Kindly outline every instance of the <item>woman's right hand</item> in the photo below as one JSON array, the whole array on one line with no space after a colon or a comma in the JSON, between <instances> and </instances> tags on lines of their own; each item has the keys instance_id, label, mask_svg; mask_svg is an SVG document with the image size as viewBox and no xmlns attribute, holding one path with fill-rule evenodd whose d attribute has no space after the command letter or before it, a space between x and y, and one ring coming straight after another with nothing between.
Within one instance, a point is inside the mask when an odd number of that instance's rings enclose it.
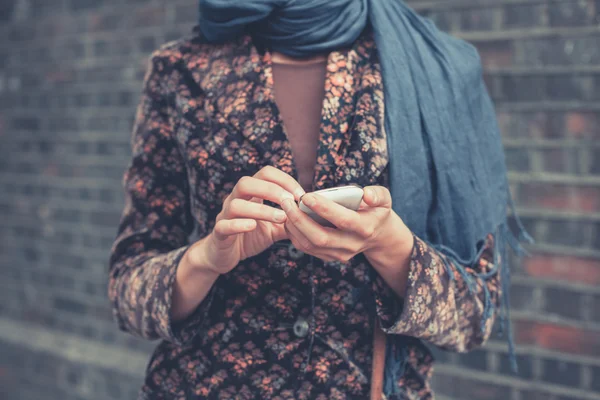
<instances>
[{"instance_id":1,"label":"woman's right hand","mask_svg":"<svg viewBox=\"0 0 600 400\"><path fill-rule=\"evenodd\" d=\"M236 184L231 193L225 200L221 211L216 218L216 223L212 233L190 247L187 255L189 263L209 270L218 274L224 274L233 269L240 261L258 254L268 248L276 242L288 238L284 226L287 217L284 211L264 204L263 200L267 200L280 205L286 199L293 199L297 201L304 192L301 186L293 177L271 166L263 168L253 176L242 177Z\"/></svg>"}]
</instances>

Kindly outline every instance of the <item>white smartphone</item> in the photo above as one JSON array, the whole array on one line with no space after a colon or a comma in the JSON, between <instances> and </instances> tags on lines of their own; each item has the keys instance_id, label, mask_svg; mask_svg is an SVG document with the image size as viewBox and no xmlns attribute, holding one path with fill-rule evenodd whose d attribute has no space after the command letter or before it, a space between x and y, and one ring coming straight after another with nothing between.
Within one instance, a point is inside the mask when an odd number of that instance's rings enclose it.
<instances>
[{"instance_id":1,"label":"white smartphone","mask_svg":"<svg viewBox=\"0 0 600 400\"><path fill-rule=\"evenodd\" d=\"M349 185L332 188L324 189L313 192L329 199L349 209L356 211L360 206L364 192L362 188L358 185ZM314 212L304 204L303 204L301 196L299 203L299 208L310 217L322 226L331 227L335 227L334 225Z\"/></svg>"}]
</instances>

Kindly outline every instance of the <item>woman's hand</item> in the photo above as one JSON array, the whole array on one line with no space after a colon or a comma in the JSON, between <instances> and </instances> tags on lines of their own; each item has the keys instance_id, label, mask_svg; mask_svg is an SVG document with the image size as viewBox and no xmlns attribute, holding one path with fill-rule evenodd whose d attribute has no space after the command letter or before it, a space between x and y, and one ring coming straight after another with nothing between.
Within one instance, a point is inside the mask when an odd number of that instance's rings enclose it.
<instances>
[{"instance_id":1,"label":"woman's hand","mask_svg":"<svg viewBox=\"0 0 600 400\"><path fill-rule=\"evenodd\" d=\"M285 212L274 207L263 204L264 199L280 205L286 198L293 203L305 193L301 186L293 177L271 166L267 166L251 177L244 177L239 180L230 194L225 200L221 211L216 218L216 223L212 233L192 246L188 251L188 261L193 265L197 265L219 274L227 273L231 270L242 260L260 253L276 242L288 238L283 224L287 218Z\"/></svg>"},{"instance_id":2,"label":"woman's hand","mask_svg":"<svg viewBox=\"0 0 600 400\"><path fill-rule=\"evenodd\" d=\"M392 200L388 189L381 186L369 186L364 189L363 201L358 211L350 210L322 196L312 193L306 194L303 198L303 203L313 211L333 224L338 229L324 227L314 221L307 215L301 211L293 201L284 201L282 207L288 216L285 226L289 238L296 248L306 253L313 255L326 261L338 261L345 262L363 251L367 255L376 252L384 252L388 249L403 244L405 248L412 247L413 239L412 234L397 215L391 208Z\"/></svg>"}]
</instances>

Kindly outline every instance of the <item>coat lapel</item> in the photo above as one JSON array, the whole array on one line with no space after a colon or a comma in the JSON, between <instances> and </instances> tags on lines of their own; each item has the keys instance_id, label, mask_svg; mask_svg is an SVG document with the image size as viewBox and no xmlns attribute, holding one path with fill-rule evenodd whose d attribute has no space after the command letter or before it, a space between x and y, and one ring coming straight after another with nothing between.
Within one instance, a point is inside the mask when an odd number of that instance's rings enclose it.
<instances>
[{"instance_id":1,"label":"coat lapel","mask_svg":"<svg viewBox=\"0 0 600 400\"><path fill-rule=\"evenodd\" d=\"M285 134L279 113L274 100L271 68L269 54L261 55L253 44L250 36L245 36L227 45L214 46L214 51L210 51L208 59L200 62L194 59L202 56L206 51L191 52L188 56L187 67L193 67L192 76L195 83L201 90L204 98L202 107L211 130L208 134L217 142L229 141L234 149L241 150L247 156L237 159L233 153L231 159L236 168L252 172L265 165L272 165L296 177L295 168L293 164L291 148Z\"/></svg>"},{"instance_id":2,"label":"coat lapel","mask_svg":"<svg viewBox=\"0 0 600 400\"><path fill-rule=\"evenodd\" d=\"M260 54L248 35L226 45L212 45L200 43L184 55L183 61L197 89L196 97L191 92L189 101L184 101L184 112L195 114L197 125L204 125L199 133L210 156L224 159L239 174L252 174L265 165L272 165L297 178L297 173L292 156L291 146L275 101L271 57L270 53ZM328 58L320 133L313 186L318 189L351 183L365 185L374 184L387 163L387 156L383 112L383 87L375 47L371 38L363 36L349 49L332 52Z\"/></svg>"}]
</instances>

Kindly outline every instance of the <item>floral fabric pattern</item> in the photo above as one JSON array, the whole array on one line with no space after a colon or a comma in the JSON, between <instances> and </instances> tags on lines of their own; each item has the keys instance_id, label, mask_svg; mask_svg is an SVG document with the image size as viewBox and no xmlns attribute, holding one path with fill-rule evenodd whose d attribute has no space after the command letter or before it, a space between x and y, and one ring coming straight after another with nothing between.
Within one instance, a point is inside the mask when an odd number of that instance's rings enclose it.
<instances>
[{"instance_id":1,"label":"floral fabric pattern","mask_svg":"<svg viewBox=\"0 0 600 400\"><path fill-rule=\"evenodd\" d=\"M485 284L496 304L500 287L496 273L484 280L480 274L493 270L493 236L486 239L480 260L472 266L459 266L416 237L405 299L399 298L360 253L347 263L328 263L297 251L288 240L279 242L259 255L245 260L229 273L220 276L200 306L185 320L174 324L170 316L172 289L179 260L191 242L210 233L223 201L240 178L270 164L297 178L289 142L274 100L270 52L259 53L248 36L221 47L205 44L198 35L162 46L151 58L132 136L133 159L124 176L126 204L110 260L109 296L120 328L146 339L161 339L149 363L140 399L365 399L369 397L372 356L373 326L369 310L372 305L386 334L410 336L407 369L399 383L402 399L434 398L429 385L433 359L422 340L452 351L465 351L481 344L490 334L492 319L482 328ZM324 106L313 185L314 190L351 183L362 185L388 185L386 140L383 119L383 86L373 38L367 32L350 48L329 54ZM308 327L304 333L294 330L300 320Z\"/></svg>"}]
</instances>

